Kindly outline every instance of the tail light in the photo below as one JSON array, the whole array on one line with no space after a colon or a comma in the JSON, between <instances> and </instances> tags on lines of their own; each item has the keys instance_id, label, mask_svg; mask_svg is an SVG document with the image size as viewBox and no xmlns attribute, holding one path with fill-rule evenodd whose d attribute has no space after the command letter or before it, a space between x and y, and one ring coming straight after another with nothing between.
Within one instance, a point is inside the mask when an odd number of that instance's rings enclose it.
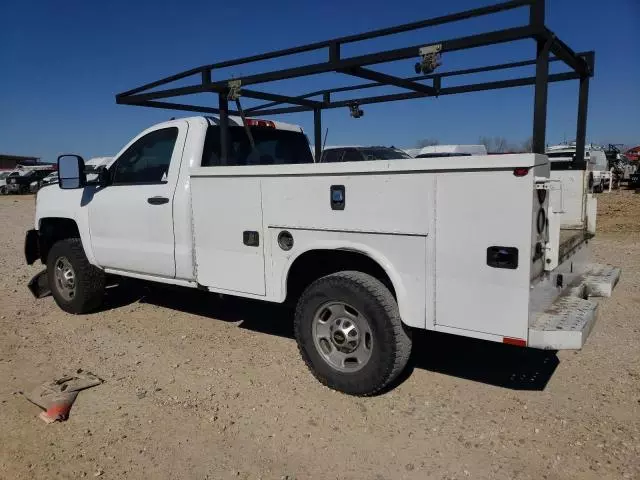
<instances>
[{"instance_id":1,"label":"tail light","mask_svg":"<svg viewBox=\"0 0 640 480\"><path fill-rule=\"evenodd\" d=\"M518 346L522 347L526 347L528 342L524 339L515 338L509 337L503 337L503 343L506 344Z\"/></svg>"},{"instance_id":2,"label":"tail light","mask_svg":"<svg viewBox=\"0 0 640 480\"><path fill-rule=\"evenodd\" d=\"M256 119L246 119L246 125L250 127L258 127L275 128L275 123L272 121Z\"/></svg>"},{"instance_id":3,"label":"tail light","mask_svg":"<svg viewBox=\"0 0 640 480\"><path fill-rule=\"evenodd\" d=\"M514 168L513 172L514 176L518 177L522 177L527 175L529 171L529 168L527 167L516 167L518 168Z\"/></svg>"}]
</instances>

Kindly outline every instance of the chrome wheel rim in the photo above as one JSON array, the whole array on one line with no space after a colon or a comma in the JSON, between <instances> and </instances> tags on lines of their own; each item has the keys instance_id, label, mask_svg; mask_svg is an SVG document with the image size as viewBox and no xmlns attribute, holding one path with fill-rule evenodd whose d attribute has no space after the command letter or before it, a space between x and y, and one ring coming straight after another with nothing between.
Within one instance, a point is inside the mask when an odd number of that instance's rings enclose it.
<instances>
[{"instance_id":1,"label":"chrome wheel rim","mask_svg":"<svg viewBox=\"0 0 640 480\"><path fill-rule=\"evenodd\" d=\"M74 270L69 260L65 257L60 257L55 261L54 271L54 275L56 286L58 291L65 300L70 301L75 297L76 289L76 279Z\"/></svg>"},{"instance_id":2,"label":"chrome wheel rim","mask_svg":"<svg viewBox=\"0 0 640 480\"><path fill-rule=\"evenodd\" d=\"M317 309L312 322L312 335L316 349L325 362L335 369L342 372L356 372L362 369L370 360L373 348L373 338L369 320L354 307L344 302L332 301L323 304Z\"/></svg>"}]
</instances>

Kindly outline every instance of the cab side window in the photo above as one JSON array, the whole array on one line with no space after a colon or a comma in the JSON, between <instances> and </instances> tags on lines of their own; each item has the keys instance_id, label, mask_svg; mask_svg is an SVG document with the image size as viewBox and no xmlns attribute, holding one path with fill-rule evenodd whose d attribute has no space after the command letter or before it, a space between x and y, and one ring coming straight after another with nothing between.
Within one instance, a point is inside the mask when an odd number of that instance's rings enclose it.
<instances>
[{"instance_id":1,"label":"cab side window","mask_svg":"<svg viewBox=\"0 0 640 480\"><path fill-rule=\"evenodd\" d=\"M170 164L178 133L178 127L172 127L154 131L140 138L123 153L117 160L113 169L112 184L149 184L166 183Z\"/></svg>"}]
</instances>

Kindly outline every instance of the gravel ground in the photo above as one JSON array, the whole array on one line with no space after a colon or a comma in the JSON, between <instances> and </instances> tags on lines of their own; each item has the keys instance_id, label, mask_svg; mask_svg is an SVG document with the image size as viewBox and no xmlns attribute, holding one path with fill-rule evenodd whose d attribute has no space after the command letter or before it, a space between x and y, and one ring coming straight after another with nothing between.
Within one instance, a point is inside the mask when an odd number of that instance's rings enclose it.
<instances>
[{"instance_id":1,"label":"gravel ground","mask_svg":"<svg viewBox=\"0 0 640 480\"><path fill-rule=\"evenodd\" d=\"M25 285L41 266L26 267L22 252L24 231L33 223L34 197L0 197L0 272L0 328L0 478L94 478L241 479L423 479L427 478L564 479L640 478L640 195L626 190L600 195L599 233L592 245L597 261L623 266L623 277L612 298L602 301L599 319L583 351L543 352L442 335L418 335L410 368L396 389L375 398L353 398L325 389L305 370L291 333L291 313L282 307L128 282L109 291L107 310L88 316L68 316L58 309L51 298L34 301ZM105 384L80 393L67 422L45 425L37 416L40 410L20 395L40 383L82 367L105 379Z\"/></svg>"}]
</instances>

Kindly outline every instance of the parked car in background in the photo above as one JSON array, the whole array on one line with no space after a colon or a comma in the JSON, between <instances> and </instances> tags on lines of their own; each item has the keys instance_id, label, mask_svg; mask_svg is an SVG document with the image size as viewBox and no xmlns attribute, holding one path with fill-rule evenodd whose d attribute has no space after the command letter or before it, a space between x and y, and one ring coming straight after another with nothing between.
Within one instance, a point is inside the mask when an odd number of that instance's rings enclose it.
<instances>
[{"instance_id":1,"label":"parked car in background","mask_svg":"<svg viewBox=\"0 0 640 480\"><path fill-rule=\"evenodd\" d=\"M621 154L619 160L616 161L613 167L614 181L619 186L626 182L630 187L632 182L632 175L638 172L638 162L630 162L625 156Z\"/></svg>"},{"instance_id":2,"label":"parked car in background","mask_svg":"<svg viewBox=\"0 0 640 480\"><path fill-rule=\"evenodd\" d=\"M58 171L49 174L41 180L34 180L30 185L29 189L31 193L35 193L41 188L45 186L58 183Z\"/></svg>"},{"instance_id":3,"label":"parked car in background","mask_svg":"<svg viewBox=\"0 0 640 480\"><path fill-rule=\"evenodd\" d=\"M5 195L8 193L6 183L6 179L11 172L12 171L9 170L5 171L0 171L0 193L1 195Z\"/></svg>"},{"instance_id":4,"label":"parked car in background","mask_svg":"<svg viewBox=\"0 0 640 480\"><path fill-rule=\"evenodd\" d=\"M374 146L367 147L363 146L333 146L324 148L320 162L325 163L359 161L382 160L408 159L412 157L402 150L394 147Z\"/></svg>"},{"instance_id":5,"label":"parked car in background","mask_svg":"<svg viewBox=\"0 0 640 480\"><path fill-rule=\"evenodd\" d=\"M43 165L26 166L20 165L7 176L6 181L6 189L7 193L11 193L22 194L30 192L32 183L36 183L35 192L39 188L38 186L43 179L55 171L55 166L51 164L45 164Z\"/></svg>"},{"instance_id":6,"label":"parked car in background","mask_svg":"<svg viewBox=\"0 0 640 480\"><path fill-rule=\"evenodd\" d=\"M414 156L414 158L426 158L445 157L460 156L483 155L488 155L485 145L434 145L432 146L427 146L420 149L418 151Z\"/></svg>"}]
</instances>

